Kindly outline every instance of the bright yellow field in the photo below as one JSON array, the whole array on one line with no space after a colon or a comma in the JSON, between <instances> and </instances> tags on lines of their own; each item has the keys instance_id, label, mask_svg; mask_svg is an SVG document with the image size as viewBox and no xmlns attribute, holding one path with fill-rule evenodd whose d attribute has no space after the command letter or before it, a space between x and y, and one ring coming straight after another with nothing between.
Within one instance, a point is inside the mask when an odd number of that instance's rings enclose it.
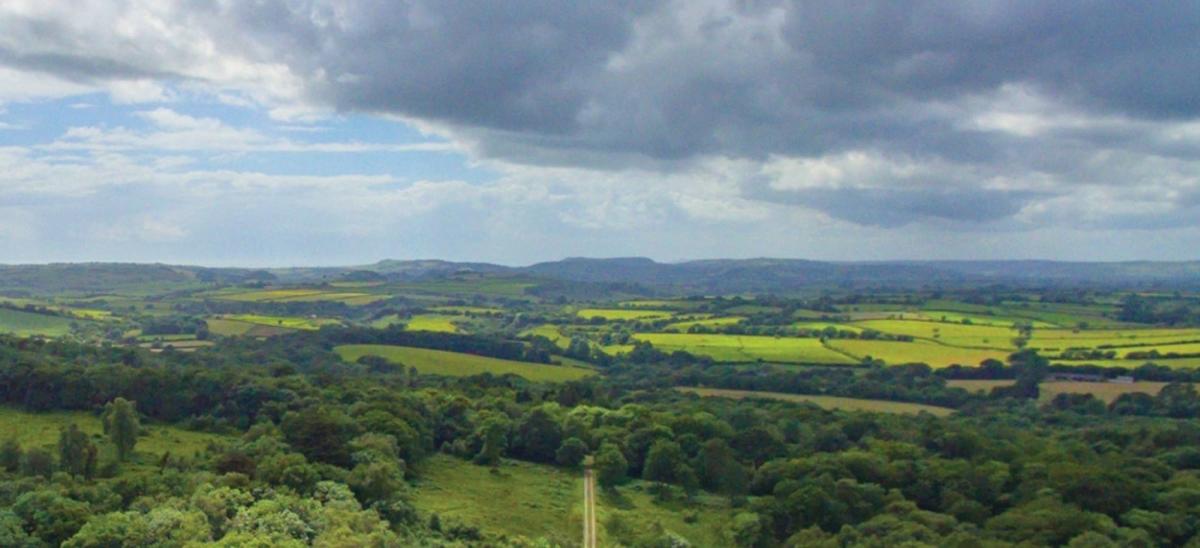
<instances>
[{"instance_id":1,"label":"bright yellow field","mask_svg":"<svg viewBox=\"0 0 1200 548\"><path fill-rule=\"evenodd\" d=\"M1145 381L1127 384L1120 383L1059 381L1044 382L1039 385L1040 392L1039 401L1046 402L1051 400L1060 393L1091 394L1106 403L1114 402L1119 396L1128 393L1145 393L1153 396L1158 394L1167 383ZM990 392L993 388L1012 385L1014 381L1008 380L948 380L947 385L953 387L959 387L974 392Z\"/></svg>"},{"instance_id":2,"label":"bright yellow field","mask_svg":"<svg viewBox=\"0 0 1200 548\"><path fill-rule=\"evenodd\" d=\"M1055 349L1060 350L1073 347L1086 348L1096 348L1104 345L1115 346L1150 345L1200 341L1200 329L1186 329L1164 328L1160 329L1083 330L1059 329L1035 329L1029 346L1033 348Z\"/></svg>"},{"instance_id":3,"label":"bright yellow field","mask_svg":"<svg viewBox=\"0 0 1200 548\"><path fill-rule=\"evenodd\" d=\"M537 326L526 330L520 333L521 336L543 336L555 343L559 347L565 349L569 346L571 339L562 334L557 326L548 324Z\"/></svg>"},{"instance_id":4,"label":"bright yellow field","mask_svg":"<svg viewBox=\"0 0 1200 548\"><path fill-rule=\"evenodd\" d=\"M825 364L852 364L857 362L844 355L824 347L818 339L808 338L696 334L637 333L633 338L649 342L657 349L667 353L677 350L682 350L693 354L711 357L715 360L727 362L753 362L761 360L767 362Z\"/></svg>"},{"instance_id":5,"label":"bright yellow field","mask_svg":"<svg viewBox=\"0 0 1200 548\"><path fill-rule=\"evenodd\" d=\"M225 336L240 336L246 334L254 325L249 323L218 318L211 318L206 320L207 325L210 332L216 335Z\"/></svg>"},{"instance_id":6,"label":"bright yellow field","mask_svg":"<svg viewBox=\"0 0 1200 548\"><path fill-rule=\"evenodd\" d=\"M1012 328L914 320L868 320L854 323L863 328L898 335L904 335L937 341L948 345L1005 349L1014 348L1012 341L1020 333Z\"/></svg>"},{"instance_id":7,"label":"bright yellow field","mask_svg":"<svg viewBox=\"0 0 1200 548\"><path fill-rule=\"evenodd\" d=\"M388 298L388 295L340 291L328 291L320 289L276 289L233 293L220 293L212 296L219 299L246 302L303 302L336 301L351 305L361 305Z\"/></svg>"},{"instance_id":8,"label":"bright yellow field","mask_svg":"<svg viewBox=\"0 0 1200 548\"><path fill-rule=\"evenodd\" d=\"M220 294L218 298L237 301L252 302L279 300L298 297L316 295L323 293L323 291L315 289L279 289L273 290L250 291L238 293Z\"/></svg>"},{"instance_id":9,"label":"bright yellow field","mask_svg":"<svg viewBox=\"0 0 1200 548\"><path fill-rule=\"evenodd\" d=\"M737 399L754 398L771 399L783 401L811 403L826 409L838 410L906 414L917 414L921 412L927 412L936 416L946 416L953 413L954 409L914 403L814 395L805 395L782 393L724 389L677 387L678 390L699 395L703 397L721 397Z\"/></svg>"},{"instance_id":10,"label":"bright yellow field","mask_svg":"<svg viewBox=\"0 0 1200 548\"><path fill-rule=\"evenodd\" d=\"M670 318L674 313L670 311L662 310L622 309L582 309L577 312L578 316L585 319L600 318L607 320L649 320Z\"/></svg>"},{"instance_id":11,"label":"bright yellow field","mask_svg":"<svg viewBox=\"0 0 1200 548\"><path fill-rule=\"evenodd\" d=\"M457 333L461 331L452 321L458 318L448 316L434 315L417 315L407 320L405 329L409 331L422 331L452 333Z\"/></svg>"},{"instance_id":12,"label":"bright yellow field","mask_svg":"<svg viewBox=\"0 0 1200 548\"><path fill-rule=\"evenodd\" d=\"M420 373L453 376L469 376L487 373L496 375L513 374L537 382L561 382L579 379L596 374L592 371L580 368L521 362L468 354L410 347L386 345L343 345L334 348L335 352L346 361L353 362L364 356L371 355L379 356L393 362L416 368Z\"/></svg>"},{"instance_id":13,"label":"bright yellow field","mask_svg":"<svg viewBox=\"0 0 1200 548\"><path fill-rule=\"evenodd\" d=\"M1174 353L1183 355L1196 354L1200 354L1200 343L1183 343L1181 344L1164 344L1147 346L1125 347L1114 349L1117 353L1118 357L1124 358L1130 353L1135 353L1155 351L1161 354Z\"/></svg>"},{"instance_id":14,"label":"bright yellow field","mask_svg":"<svg viewBox=\"0 0 1200 548\"><path fill-rule=\"evenodd\" d=\"M221 317L224 319L274 327L303 330L316 330L325 325L337 325L341 323L337 320L320 318L309 318L294 316L271 316L246 314L226 315Z\"/></svg>"},{"instance_id":15,"label":"bright yellow field","mask_svg":"<svg viewBox=\"0 0 1200 548\"><path fill-rule=\"evenodd\" d=\"M976 366L984 360L990 358L1003 361L1012 352L1005 350L992 350L955 347L925 341L905 342L845 339L827 340L827 346L860 359L869 356L875 359L883 359L889 366L910 363L924 363L934 367L944 367L956 364Z\"/></svg>"}]
</instances>

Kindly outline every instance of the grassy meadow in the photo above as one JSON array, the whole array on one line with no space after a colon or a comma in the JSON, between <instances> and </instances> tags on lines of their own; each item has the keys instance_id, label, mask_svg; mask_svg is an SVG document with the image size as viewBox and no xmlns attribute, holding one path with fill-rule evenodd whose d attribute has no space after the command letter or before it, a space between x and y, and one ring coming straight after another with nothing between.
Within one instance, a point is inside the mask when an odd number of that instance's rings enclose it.
<instances>
[{"instance_id":1,"label":"grassy meadow","mask_svg":"<svg viewBox=\"0 0 1200 548\"><path fill-rule=\"evenodd\" d=\"M582 473L543 465L507 460L493 473L489 467L479 466L452 456L436 455L421 463L417 471L419 478L415 485L413 503L418 510L427 514L437 513L444 522L459 522L478 526L507 535L534 538L542 537L565 546L574 546L582 534L583 486Z\"/></svg>"},{"instance_id":2,"label":"grassy meadow","mask_svg":"<svg viewBox=\"0 0 1200 548\"><path fill-rule=\"evenodd\" d=\"M419 315L409 318L405 323L405 329L409 331L427 331L432 332L455 333L462 332L454 322L462 319L454 316L436 315L430 314L428 315Z\"/></svg>"},{"instance_id":3,"label":"grassy meadow","mask_svg":"<svg viewBox=\"0 0 1200 548\"><path fill-rule=\"evenodd\" d=\"M661 528L671 531L681 536L697 547L711 547L728 546L729 542L725 534L736 511L729 506L727 498L701 492L691 501L682 500L682 493L669 502L658 501L650 492L650 486L647 482L636 480L612 489L598 488L596 494L596 510L598 525L597 542L599 546L626 546L630 536L641 534ZM685 514L694 514L695 520L685 519Z\"/></svg>"},{"instance_id":4,"label":"grassy meadow","mask_svg":"<svg viewBox=\"0 0 1200 548\"><path fill-rule=\"evenodd\" d=\"M650 342L655 348L665 352L680 350L726 362L754 362L759 360L768 362L825 364L832 365L857 363L854 359L823 346L820 339L758 336L653 333L640 333L633 335L636 339Z\"/></svg>"},{"instance_id":5,"label":"grassy meadow","mask_svg":"<svg viewBox=\"0 0 1200 548\"><path fill-rule=\"evenodd\" d=\"M506 459L494 473L488 468L446 455L436 455L420 464L413 499L414 506L424 514L437 513L444 523L458 522L481 526L488 530L514 537L544 538L563 546L577 546L582 532L583 498L582 472ZM648 483L633 481L613 489L598 489L596 495L598 544L602 546L618 546L628 533L642 533L661 526L684 537L695 546L722 546L726 543L723 534L733 513L724 498L701 493L691 502L680 500L661 502L648 493ZM697 518L689 523L683 517L685 512L694 512ZM620 531L609 529L616 522L620 523Z\"/></svg>"},{"instance_id":6,"label":"grassy meadow","mask_svg":"<svg viewBox=\"0 0 1200 548\"><path fill-rule=\"evenodd\" d=\"M718 317L694 319L670 323L666 325L664 329L670 331L686 332L691 328L695 326L711 327L719 327L739 324L747 318L739 316L729 316L727 317Z\"/></svg>"},{"instance_id":7,"label":"grassy meadow","mask_svg":"<svg viewBox=\"0 0 1200 548\"><path fill-rule=\"evenodd\" d=\"M521 336L540 336L545 337L555 343L560 348L565 349L570 345L571 339L563 334L557 326L548 324L541 325L525 330L520 333Z\"/></svg>"},{"instance_id":8,"label":"grassy meadow","mask_svg":"<svg viewBox=\"0 0 1200 548\"><path fill-rule=\"evenodd\" d=\"M338 320L323 318L313 318L290 316L273 316L246 314L228 315L221 317L224 319L258 325L299 330L316 330L325 325L337 325L342 323Z\"/></svg>"},{"instance_id":9,"label":"grassy meadow","mask_svg":"<svg viewBox=\"0 0 1200 548\"><path fill-rule=\"evenodd\" d=\"M475 306L436 306L429 308L430 311L444 314L467 315L484 315L501 314L504 312L502 308Z\"/></svg>"},{"instance_id":10,"label":"grassy meadow","mask_svg":"<svg viewBox=\"0 0 1200 548\"><path fill-rule=\"evenodd\" d=\"M393 362L416 368L421 374L433 374L451 376L469 376L487 373L497 375L514 374L532 381L545 382L561 382L580 379L595 374L593 371L579 368L523 362L459 353L409 347L385 345L342 345L334 349L345 361L353 362L364 356L371 355L379 356Z\"/></svg>"},{"instance_id":11,"label":"grassy meadow","mask_svg":"<svg viewBox=\"0 0 1200 548\"><path fill-rule=\"evenodd\" d=\"M1004 349L1015 349L1012 340L1019 336L1019 332L1011 328L920 320L888 320L871 320L856 322L855 326L885 333L910 336L915 338L933 341L948 345L967 347Z\"/></svg>"},{"instance_id":12,"label":"grassy meadow","mask_svg":"<svg viewBox=\"0 0 1200 548\"><path fill-rule=\"evenodd\" d=\"M869 357L882 360L891 365L910 363L925 363L933 367L944 367L957 364L976 366L986 359L997 359L1002 361L1012 352L1004 350L993 350L957 347L926 341L903 342L893 341L846 339L834 339L826 342L829 347L859 359Z\"/></svg>"},{"instance_id":13,"label":"grassy meadow","mask_svg":"<svg viewBox=\"0 0 1200 548\"><path fill-rule=\"evenodd\" d=\"M100 449L102 453L113 450L108 440L103 434L103 430L99 416L85 412L67 412L31 413L7 407L0 407L0 440L16 439L23 448L39 447L50 448L56 447L60 431L73 423L90 436ZM171 426L154 424L143 424L144 435L139 437L134 451L147 463L168 452L176 456L190 456L204 450L210 442L220 442L226 438L217 434L190 431Z\"/></svg>"},{"instance_id":14,"label":"grassy meadow","mask_svg":"<svg viewBox=\"0 0 1200 548\"><path fill-rule=\"evenodd\" d=\"M666 319L673 316L674 312L666 310L638 309L608 309L586 308L578 311L577 316L581 318L588 319L599 318L608 321L653 320Z\"/></svg>"},{"instance_id":15,"label":"grassy meadow","mask_svg":"<svg viewBox=\"0 0 1200 548\"><path fill-rule=\"evenodd\" d=\"M71 323L83 321L66 317L34 313L4 308L0 308L0 332L14 334L20 336L46 336L51 337L67 335L71 330Z\"/></svg>"},{"instance_id":16,"label":"grassy meadow","mask_svg":"<svg viewBox=\"0 0 1200 548\"><path fill-rule=\"evenodd\" d=\"M851 323L841 323L814 321L802 321L791 324L793 328L809 330L824 330L830 328L839 331L848 331L858 333L862 332L863 328Z\"/></svg>"},{"instance_id":17,"label":"grassy meadow","mask_svg":"<svg viewBox=\"0 0 1200 548\"><path fill-rule=\"evenodd\" d=\"M234 337L242 336L259 338L276 336L294 332L295 330L287 327L270 325L223 318L211 318L206 320L210 333L221 336Z\"/></svg>"}]
</instances>

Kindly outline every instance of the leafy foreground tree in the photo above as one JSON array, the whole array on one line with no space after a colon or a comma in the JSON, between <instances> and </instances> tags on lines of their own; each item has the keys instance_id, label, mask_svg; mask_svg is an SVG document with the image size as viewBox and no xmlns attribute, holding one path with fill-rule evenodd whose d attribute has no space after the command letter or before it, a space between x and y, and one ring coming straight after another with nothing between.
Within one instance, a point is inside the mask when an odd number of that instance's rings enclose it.
<instances>
[{"instance_id":1,"label":"leafy foreground tree","mask_svg":"<svg viewBox=\"0 0 1200 548\"><path fill-rule=\"evenodd\" d=\"M140 429L140 422L138 418L135 403L118 397L106 405L102 419L104 431L108 436L116 449L118 461L125 462L132 456Z\"/></svg>"},{"instance_id":2,"label":"leafy foreground tree","mask_svg":"<svg viewBox=\"0 0 1200 548\"><path fill-rule=\"evenodd\" d=\"M11 473L18 472L22 456L22 451L18 441L14 438L10 438L0 445L0 468L7 472Z\"/></svg>"},{"instance_id":3,"label":"leafy foreground tree","mask_svg":"<svg viewBox=\"0 0 1200 548\"><path fill-rule=\"evenodd\" d=\"M601 447L594 460L594 467L599 483L604 487L614 487L625 480L628 468L628 462L619 448L615 444L605 443Z\"/></svg>"},{"instance_id":4,"label":"leafy foreground tree","mask_svg":"<svg viewBox=\"0 0 1200 548\"><path fill-rule=\"evenodd\" d=\"M59 466L62 471L89 479L95 474L98 450L86 434L80 430L76 424L72 424L67 428L61 431L58 444L59 456Z\"/></svg>"}]
</instances>

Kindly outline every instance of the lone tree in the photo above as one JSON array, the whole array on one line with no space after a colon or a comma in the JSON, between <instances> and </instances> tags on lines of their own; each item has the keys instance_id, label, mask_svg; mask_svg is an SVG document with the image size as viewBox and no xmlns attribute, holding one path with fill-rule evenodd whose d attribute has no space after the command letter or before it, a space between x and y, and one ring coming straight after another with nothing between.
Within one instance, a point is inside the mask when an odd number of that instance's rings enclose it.
<instances>
[{"instance_id":1,"label":"lone tree","mask_svg":"<svg viewBox=\"0 0 1200 548\"><path fill-rule=\"evenodd\" d=\"M118 461L126 461L132 454L137 441L137 436L140 429L139 421L134 403L119 397L106 404L102 419L104 431L116 448Z\"/></svg>"},{"instance_id":2,"label":"lone tree","mask_svg":"<svg viewBox=\"0 0 1200 548\"><path fill-rule=\"evenodd\" d=\"M97 448L90 440L86 433L82 432L76 424L72 424L67 428L61 430L58 444L60 469L71 474L90 478L94 475L97 457Z\"/></svg>"},{"instance_id":3,"label":"lone tree","mask_svg":"<svg viewBox=\"0 0 1200 548\"><path fill-rule=\"evenodd\" d=\"M473 458L476 464L495 467L499 465L504 449L507 445L507 436L508 426L504 421L497 418L491 418L486 421L481 428L481 435L483 442L480 452Z\"/></svg>"},{"instance_id":4,"label":"lone tree","mask_svg":"<svg viewBox=\"0 0 1200 548\"><path fill-rule=\"evenodd\" d=\"M610 443L603 443L592 464L596 471L599 483L604 487L612 487L625 480L628 467L628 462L618 446Z\"/></svg>"},{"instance_id":5,"label":"lone tree","mask_svg":"<svg viewBox=\"0 0 1200 548\"><path fill-rule=\"evenodd\" d=\"M0 469L11 473L16 472L19 468L22 455L21 447L15 438L10 438L0 445Z\"/></svg>"}]
</instances>

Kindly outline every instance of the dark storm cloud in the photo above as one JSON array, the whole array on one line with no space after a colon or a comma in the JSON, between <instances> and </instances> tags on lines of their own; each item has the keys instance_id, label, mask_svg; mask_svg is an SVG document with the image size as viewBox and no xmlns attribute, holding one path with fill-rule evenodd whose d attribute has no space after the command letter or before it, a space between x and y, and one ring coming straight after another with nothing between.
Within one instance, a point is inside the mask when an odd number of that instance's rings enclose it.
<instances>
[{"instance_id":1,"label":"dark storm cloud","mask_svg":"<svg viewBox=\"0 0 1200 548\"><path fill-rule=\"evenodd\" d=\"M162 78L175 78L176 76L164 71L140 67L101 56L82 54L57 54L53 53L27 54L18 53L6 48L0 47L0 64L28 70L51 74L70 81L89 82L117 79Z\"/></svg>"},{"instance_id":2,"label":"dark storm cloud","mask_svg":"<svg viewBox=\"0 0 1200 548\"><path fill-rule=\"evenodd\" d=\"M952 102L972 94L987 94L1006 84L1024 84L1082 109L1155 119L1190 119L1200 112L1200 4L1192 2L874 2L814 1L741 3L723 10L704 3L666 5L652 2L440 2L415 0L395 3L340 2L337 8L288 9L283 2L234 3L233 13L252 37L277 43L268 49L304 73L322 72L324 80L314 83L312 94L343 109L393 113L455 125L479 138L550 148L634 153L667 160L714 153L754 157L774 153L814 154L851 148L874 148L967 157L995 143L961 129L953 115L933 108L933 102ZM765 23L774 10L782 10L784 22L779 30ZM636 25L641 25L643 50L630 51ZM627 57L620 67L608 63L619 55ZM513 150L511 143L498 143L493 150ZM690 42L679 35L691 32L700 37Z\"/></svg>"},{"instance_id":3,"label":"dark storm cloud","mask_svg":"<svg viewBox=\"0 0 1200 548\"><path fill-rule=\"evenodd\" d=\"M325 79L311 82L313 95L342 109L400 114L459 125L535 134L567 134L577 131L576 117L590 98L589 78L599 70L609 55L627 43L634 19L655 4L641 1L586 2L536 1L532 2L418 1L401 2L349 2L289 9L295 2L234 3L231 12L216 13L216 25L232 16L253 39L267 42L270 56L281 56L302 73L321 72Z\"/></svg>"},{"instance_id":4,"label":"dark storm cloud","mask_svg":"<svg viewBox=\"0 0 1200 548\"><path fill-rule=\"evenodd\" d=\"M921 99L952 98L963 93L982 92L1008 82L1025 82L1096 107L1152 117L1193 117L1200 113L1200 104L1193 99L1200 88L1200 40L1200 4L1192 2L1123 2L1119 1L1051 2L1025 0L1012 2L883 2L867 3L830 1L794 3L785 29L789 43L798 51L806 51L830 78L832 94L864 102L893 99L898 96Z\"/></svg>"}]
</instances>

